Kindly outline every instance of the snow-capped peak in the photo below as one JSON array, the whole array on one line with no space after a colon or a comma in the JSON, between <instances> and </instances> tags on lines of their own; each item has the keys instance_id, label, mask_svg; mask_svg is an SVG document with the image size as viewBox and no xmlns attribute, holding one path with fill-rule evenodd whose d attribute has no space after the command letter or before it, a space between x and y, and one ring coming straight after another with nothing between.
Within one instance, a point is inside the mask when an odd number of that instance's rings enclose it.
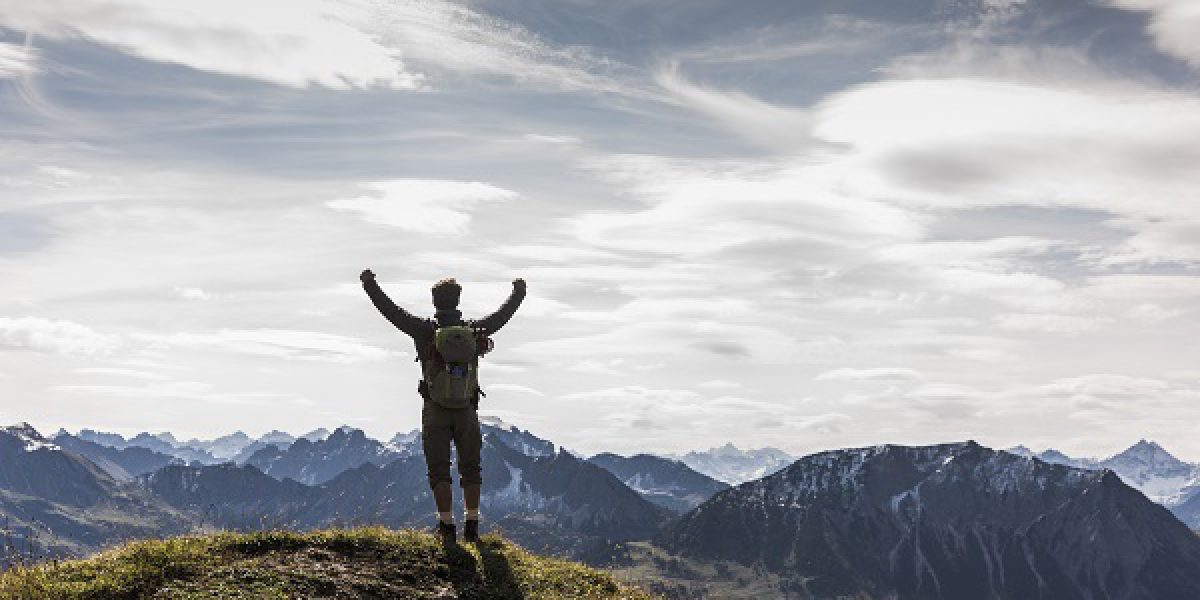
<instances>
[{"instance_id":1,"label":"snow-capped peak","mask_svg":"<svg viewBox=\"0 0 1200 600\"><path fill-rule=\"evenodd\" d=\"M1175 457L1156 442L1142 439L1125 450L1106 459L1084 458L1074 458L1052 449L1035 455L1043 461L1088 469L1110 469L1127 484L1134 487L1154 501L1169 507L1181 504L1200 490L1200 465L1187 464Z\"/></svg>"},{"instance_id":2,"label":"snow-capped peak","mask_svg":"<svg viewBox=\"0 0 1200 600\"><path fill-rule=\"evenodd\" d=\"M2 431L19 439L24 443L24 452L32 452L42 449L60 451L60 447L55 444L49 442L42 437L39 432L28 423L23 422L16 425L4 427Z\"/></svg>"},{"instance_id":3,"label":"snow-capped peak","mask_svg":"<svg viewBox=\"0 0 1200 600\"><path fill-rule=\"evenodd\" d=\"M1176 468L1186 465L1155 442L1142 439L1131 447L1109 459L1110 461L1125 460L1134 460L1157 467Z\"/></svg>"}]
</instances>

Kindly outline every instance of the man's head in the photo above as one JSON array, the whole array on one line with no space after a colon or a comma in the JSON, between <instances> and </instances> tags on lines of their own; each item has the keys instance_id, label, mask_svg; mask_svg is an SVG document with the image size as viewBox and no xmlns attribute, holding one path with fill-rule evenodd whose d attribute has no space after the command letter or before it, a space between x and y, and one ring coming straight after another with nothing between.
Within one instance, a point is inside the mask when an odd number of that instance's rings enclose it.
<instances>
[{"instance_id":1,"label":"man's head","mask_svg":"<svg viewBox=\"0 0 1200 600\"><path fill-rule=\"evenodd\" d=\"M432 287L432 298L435 308L439 310L453 310L457 308L460 299L461 287L454 278L446 278L435 283Z\"/></svg>"}]
</instances>

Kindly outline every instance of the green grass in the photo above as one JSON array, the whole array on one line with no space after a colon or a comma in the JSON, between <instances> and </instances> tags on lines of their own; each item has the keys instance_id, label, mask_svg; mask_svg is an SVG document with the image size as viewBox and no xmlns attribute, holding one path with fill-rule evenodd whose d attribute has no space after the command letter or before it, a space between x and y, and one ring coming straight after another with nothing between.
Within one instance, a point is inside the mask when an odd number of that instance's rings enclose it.
<instances>
[{"instance_id":1,"label":"green grass","mask_svg":"<svg viewBox=\"0 0 1200 600\"><path fill-rule=\"evenodd\" d=\"M481 544L445 548L429 533L372 527L304 533L277 531L242 534L226 533L134 542L84 559L16 568L0 575L0 598L28 600L74 599L359 598L565 599L570 598L621 599L650 599L647 593L618 583L611 575L576 563L534 555L495 535L484 535Z\"/></svg>"}]
</instances>

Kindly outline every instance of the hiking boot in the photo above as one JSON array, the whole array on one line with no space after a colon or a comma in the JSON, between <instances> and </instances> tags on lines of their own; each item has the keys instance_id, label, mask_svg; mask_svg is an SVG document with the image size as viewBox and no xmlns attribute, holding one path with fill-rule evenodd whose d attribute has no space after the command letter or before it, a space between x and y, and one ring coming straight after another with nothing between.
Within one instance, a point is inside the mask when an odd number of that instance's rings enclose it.
<instances>
[{"instance_id":1,"label":"hiking boot","mask_svg":"<svg viewBox=\"0 0 1200 600\"><path fill-rule=\"evenodd\" d=\"M479 520L474 519L464 521L464 538L467 543L477 543L480 541L479 534Z\"/></svg>"},{"instance_id":2,"label":"hiking boot","mask_svg":"<svg viewBox=\"0 0 1200 600\"><path fill-rule=\"evenodd\" d=\"M443 545L450 546L457 544L456 531L456 526L452 523L444 523L439 521L436 532L437 537L442 541Z\"/></svg>"}]
</instances>

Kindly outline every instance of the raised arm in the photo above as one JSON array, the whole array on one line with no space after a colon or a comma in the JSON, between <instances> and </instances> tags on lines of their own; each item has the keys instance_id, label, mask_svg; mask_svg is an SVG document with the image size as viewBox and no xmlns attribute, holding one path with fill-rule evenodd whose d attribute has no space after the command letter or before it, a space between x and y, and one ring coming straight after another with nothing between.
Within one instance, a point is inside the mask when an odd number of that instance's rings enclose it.
<instances>
[{"instance_id":1,"label":"raised arm","mask_svg":"<svg viewBox=\"0 0 1200 600\"><path fill-rule=\"evenodd\" d=\"M360 274L360 279L367 294L380 313L399 329L410 336L414 336L424 322L420 319L395 304L383 291L375 280L375 275L371 270L367 269Z\"/></svg>"},{"instance_id":2,"label":"raised arm","mask_svg":"<svg viewBox=\"0 0 1200 600\"><path fill-rule=\"evenodd\" d=\"M475 327L483 330L489 334L496 332L506 324L513 316L526 295L526 282L522 279L515 279L513 283L513 290L510 295L498 310L493 313L474 322Z\"/></svg>"}]
</instances>

